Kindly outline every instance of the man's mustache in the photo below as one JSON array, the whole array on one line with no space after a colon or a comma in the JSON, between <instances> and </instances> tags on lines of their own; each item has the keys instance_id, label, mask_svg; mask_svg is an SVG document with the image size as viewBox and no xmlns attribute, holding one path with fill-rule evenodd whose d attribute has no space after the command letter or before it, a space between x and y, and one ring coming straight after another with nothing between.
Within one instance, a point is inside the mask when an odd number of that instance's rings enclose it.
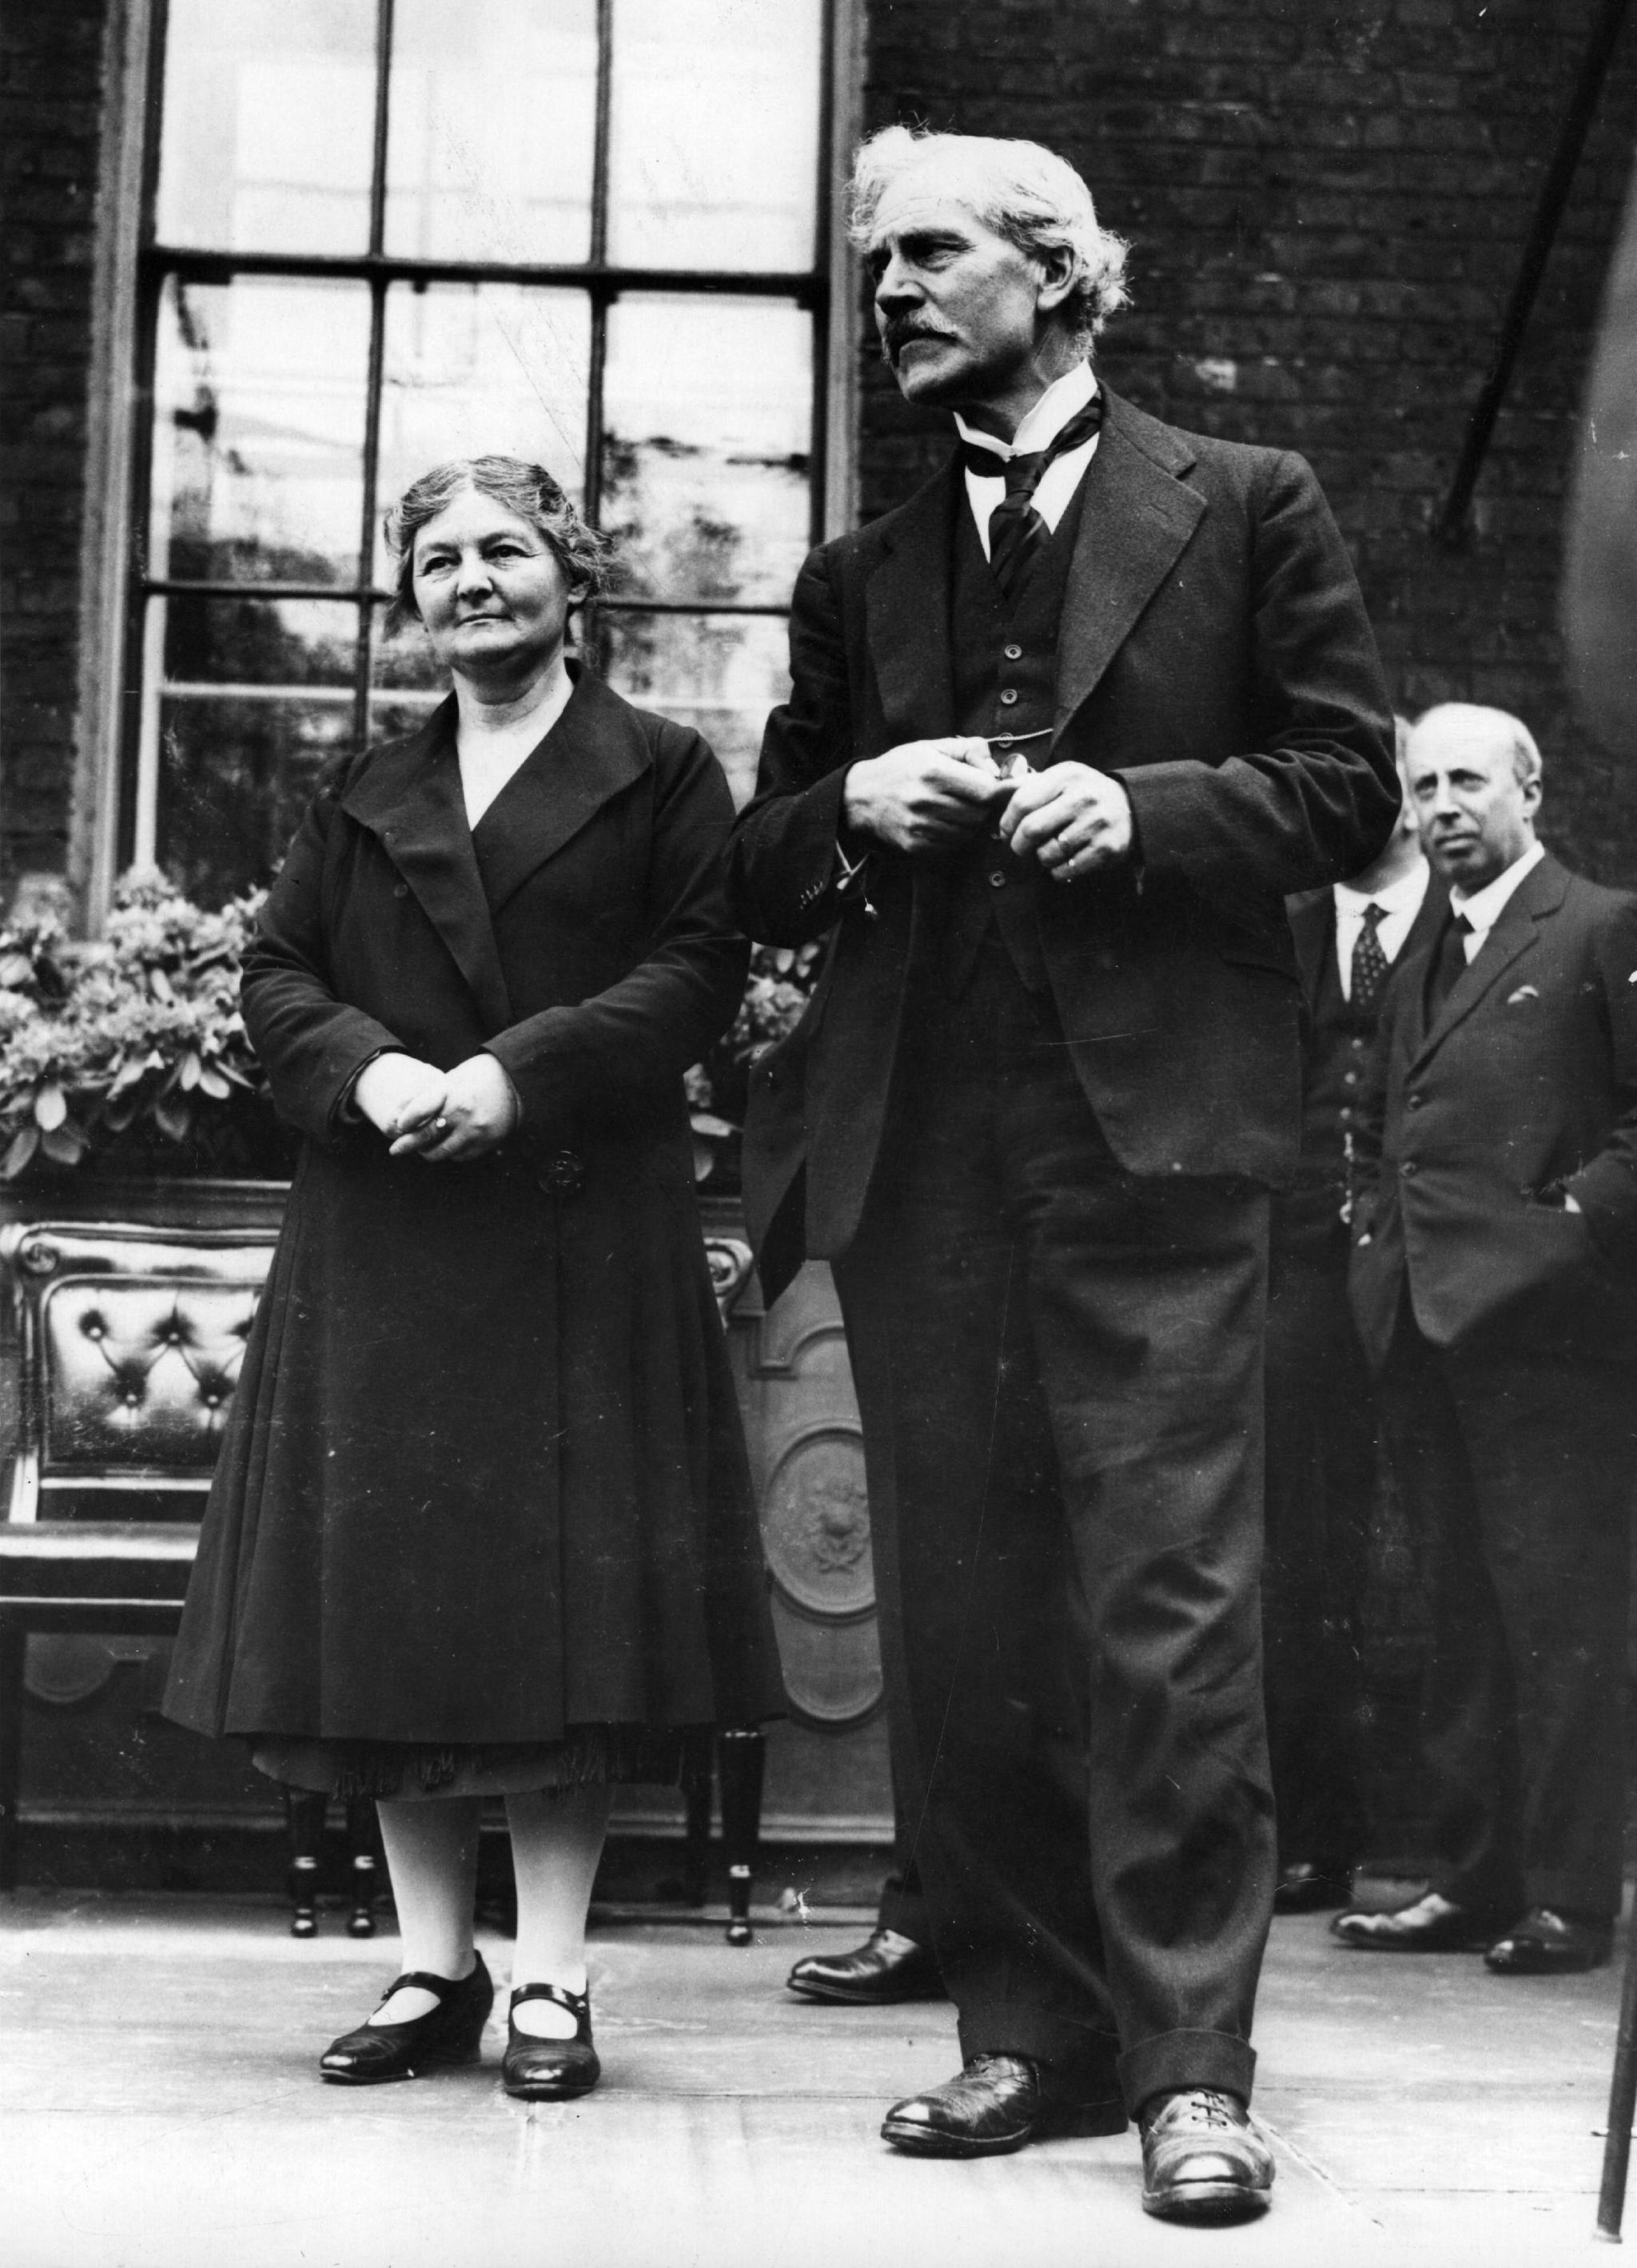
<instances>
[{"instance_id":1,"label":"man's mustache","mask_svg":"<svg viewBox=\"0 0 1637 2268\"><path fill-rule=\"evenodd\" d=\"M948 339L954 335L951 332L920 321L904 319L888 321L881 330L881 341L884 357L890 363L896 363L904 345L914 339Z\"/></svg>"}]
</instances>

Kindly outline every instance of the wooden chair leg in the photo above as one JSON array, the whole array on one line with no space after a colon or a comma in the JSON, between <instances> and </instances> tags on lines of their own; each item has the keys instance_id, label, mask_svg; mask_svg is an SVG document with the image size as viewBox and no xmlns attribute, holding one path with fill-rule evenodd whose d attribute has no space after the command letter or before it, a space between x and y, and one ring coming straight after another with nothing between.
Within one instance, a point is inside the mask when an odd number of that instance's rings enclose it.
<instances>
[{"instance_id":1,"label":"wooden chair leg","mask_svg":"<svg viewBox=\"0 0 1637 2268\"><path fill-rule=\"evenodd\" d=\"M378 1889L377 1846L377 1823L374 1802L368 1799L352 1799L346 1803L346 1828L352 1905L347 1932L353 1938L371 1938L375 1933L374 1909Z\"/></svg>"},{"instance_id":2,"label":"wooden chair leg","mask_svg":"<svg viewBox=\"0 0 1637 2268\"><path fill-rule=\"evenodd\" d=\"M1597 2220L1598 2232L1610 2239L1619 2240L1626 2189L1633 2114L1637 2110L1637 1923L1634 1919L1632 1944L1627 1950L1613 2066Z\"/></svg>"},{"instance_id":3,"label":"wooden chair leg","mask_svg":"<svg viewBox=\"0 0 1637 2268\"><path fill-rule=\"evenodd\" d=\"M24 1666L26 1633L10 1622L0 1622L0 1892L17 1889L20 1865L20 1829L18 1818Z\"/></svg>"},{"instance_id":4,"label":"wooden chair leg","mask_svg":"<svg viewBox=\"0 0 1637 2268\"><path fill-rule=\"evenodd\" d=\"M691 1905L704 1905L709 1888L709 1857L713 1790L712 1746L708 1733L701 1742L690 1736L681 1782L685 1802L685 1833L681 1889L683 1901Z\"/></svg>"},{"instance_id":5,"label":"wooden chair leg","mask_svg":"<svg viewBox=\"0 0 1637 2268\"><path fill-rule=\"evenodd\" d=\"M290 1934L301 1940L315 1937L318 1933L316 1911L320 1860L326 1815L326 1799L321 1793L287 1787L285 1793L290 1855L287 1886L292 1913Z\"/></svg>"},{"instance_id":6,"label":"wooden chair leg","mask_svg":"<svg viewBox=\"0 0 1637 2268\"><path fill-rule=\"evenodd\" d=\"M722 1733L718 1744L724 1851L728 1870L730 1920L726 1936L729 1944L746 1947L752 1942L749 1915L752 1884L758 1852L766 1740L760 1729L728 1729Z\"/></svg>"}]
</instances>

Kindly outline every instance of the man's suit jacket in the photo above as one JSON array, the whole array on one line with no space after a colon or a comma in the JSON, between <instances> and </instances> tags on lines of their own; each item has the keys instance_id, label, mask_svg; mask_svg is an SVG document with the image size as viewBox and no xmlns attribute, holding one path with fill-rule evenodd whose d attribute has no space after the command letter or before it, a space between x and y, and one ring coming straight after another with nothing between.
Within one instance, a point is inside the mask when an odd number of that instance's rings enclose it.
<instances>
[{"instance_id":1,"label":"man's suit jacket","mask_svg":"<svg viewBox=\"0 0 1637 2268\"><path fill-rule=\"evenodd\" d=\"M1039 890L1044 961L1077 1072L1116 1155L1138 1174L1238 1174L1276 1183L1294 1160L1299 1103L1298 990L1283 897L1357 870L1382 846L1397 806L1391 721L1372 635L1346 550L1309 469L1298 457L1181 434L1109 394L1101 440L1087 474L1080 531L1059 629L1053 739L1036 765L1073 758L1120 776L1131 798L1140 855L1102 876ZM866 891L838 887L836 852L845 768L899 744L955 729L949 593L956 513L968 508L958 458L898 511L813 553L798 578L792 615L793 696L769 721L756 793L736 825L731 879L739 917L754 936L791 946L834 930L827 964L802 1026L756 1068L745 1149L747 1207L770 1297L801 1256L837 1256L855 1233L881 1138L909 979L935 954L948 886L946 863L873 847Z\"/></svg>"},{"instance_id":2,"label":"man's suit jacket","mask_svg":"<svg viewBox=\"0 0 1637 2268\"><path fill-rule=\"evenodd\" d=\"M1503 1326L1510 1341L1581 1348L1589 1357L1622 1353L1630 1340L1637 1273L1637 899L1573 876L1548 855L1525 877L1428 1027L1426 989L1436 938L1401 967L1387 996L1368 1102L1366 1163L1373 1179L1357 1210L1350 1285L1360 1333L1373 1364L1384 1363L1406 1282L1418 1327L1434 1345L1456 1346L1488 1327ZM1566 1190L1582 1207L1580 1218L1560 1205Z\"/></svg>"}]
</instances>

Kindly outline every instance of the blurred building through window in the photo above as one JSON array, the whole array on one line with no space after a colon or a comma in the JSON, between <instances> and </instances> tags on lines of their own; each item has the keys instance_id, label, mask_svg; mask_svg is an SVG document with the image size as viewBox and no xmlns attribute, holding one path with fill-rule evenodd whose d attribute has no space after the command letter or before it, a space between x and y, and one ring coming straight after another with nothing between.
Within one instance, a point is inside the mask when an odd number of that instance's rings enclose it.
<instances>
[{"instance_id":1,"label":"blurred building through window","mask_svg":"<svg viewBox=\"0 0 1637 2268\"><path fill-rule=\"evenodd\" d=\"M156 70L159 122L141 263L144 404L119 859L160 862L207 902L266 879L328 755L409 727L442 693L414 629L387 638L381 512L410 479L442 458L499 450L542 460L623 548L625 578L583 627L591 658L628 696L699 725L745 793L764 715L786 688L784 611L799 560L815 534L827 313L824 0L490 0L472 13L413 0L168 0Z\"/></svg>"}]
</instances>

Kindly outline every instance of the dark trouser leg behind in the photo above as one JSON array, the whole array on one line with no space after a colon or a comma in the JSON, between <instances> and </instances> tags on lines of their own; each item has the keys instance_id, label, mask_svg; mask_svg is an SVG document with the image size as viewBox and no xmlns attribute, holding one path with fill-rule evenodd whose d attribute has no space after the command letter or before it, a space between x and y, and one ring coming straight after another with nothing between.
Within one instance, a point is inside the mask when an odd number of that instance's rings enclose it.
<instances>
[{"instance_id":1,"label":"dark trouser leg behind","mask_svg":"<svg viewBox=\"0 0 1637 2268\"><path fill-rule=\"evenodd\" d=\"M1319 1189L1276 1205L1267 1330L1266 1533L1262 1592L1268 1734L1282 1870L1302 1869L1289 1883L1293 1905L1336 1904L1364 1850L1366 1826L1361 1781L1361 1616L1376 1484L1375 1393L1351 1319L1347 1297L1348 1238L1331 1192Z\"/></svg>"}]
</instances>

